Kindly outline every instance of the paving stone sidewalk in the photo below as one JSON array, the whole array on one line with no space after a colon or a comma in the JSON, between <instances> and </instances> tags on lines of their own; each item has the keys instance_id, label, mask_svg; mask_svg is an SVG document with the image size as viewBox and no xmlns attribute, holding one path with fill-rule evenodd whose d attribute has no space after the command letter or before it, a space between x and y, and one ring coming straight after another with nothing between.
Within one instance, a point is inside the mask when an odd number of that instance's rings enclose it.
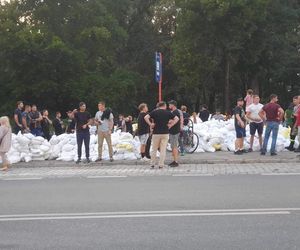
<instances>
[{"instance_id":1,"label":"paving stone sidewalk","mask_svg":"<svg viewBox=\"0 0 300 250\"><path fill-rule=\"evenodd\" d=\"M289 152L283 152L274 157L268 156L262 156L258 153L249 153L242 156L236 156L228 152L219 152L215 153L194 154L181 157L181 165L177 168L172 168L166 167L161 170L156 168L153 170L149 168L149 163L144 163L140 161L116 161L112 163L108 162L99 163L81 164L77 165L73 162L47 161L39 161L27 163L21 163L13 165L9 171L0 173L0 179L15 178L30 178L81 177L87 177L124 176L180 176L201 175L205 176L224 175L247 174L300 174L300 160L299 155ZM172 159L169 154L166 163Z\"/></svg>"}]
</instances>

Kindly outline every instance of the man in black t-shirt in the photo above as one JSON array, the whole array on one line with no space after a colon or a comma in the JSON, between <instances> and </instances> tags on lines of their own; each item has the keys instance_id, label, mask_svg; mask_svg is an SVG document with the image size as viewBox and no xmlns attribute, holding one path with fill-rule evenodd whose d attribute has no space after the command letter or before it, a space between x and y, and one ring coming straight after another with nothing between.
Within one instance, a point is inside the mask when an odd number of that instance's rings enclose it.
<instances>
[{"instance_id":1,"label":"man in black t-shirt","mask_svg":"<svg viewBox=\"0 0 300 250\"><path fill-rule=\"evenodd\" d=\"M41 122L43 119L41 114L38 110L36 105L34 103L31 108L31 112L29 113L30 121L30 131L33 135L38 136L43 136L42 128L41 126Z\"/></svg>"},{"instance_id":2,"label":"man in black t-shirt","mask_svg":"<svg viewBox=\"0 0 300 250\"><path fill-rule=\"evenodd\" d=\"M14 112L15 129L14 130L14 131L17 135L20 130L21 132L23 127L22 124L22 112L24 105L22 101L18 101L17 104L17 108Z\"/></svg>"},{"instance_id":3,"label":"man in black t-shirt","mask_svg":"<svg viewBox=\"0 0 300 250\"><path fill-rule=\"evenodd\" d=\"M246 152L244 149L244 139L246 136L246 128L245 130L246 124L246 119L245 112L243 108L244 102L243 98L239 98L237 101L237 105L234 109L233 111L235 122L236 137L235 146L235 151L234 153L238 155L242 154Z\"/></svg>"},{"instance_id":4,"label":"man in black t-shirt","mask_svg":"<svg viewBox=\"0 0 300 250\"><path fill-rule=\"evenodd\" d=\"M169 141L171 146L173 158L174 159L172 163L169 164L170 167L178 167L179 165L178 161L179 155L178 148L180 131L181 132L183 128L183 115L181 111L177 109L177 102L173 100L172 100L170 101L169 102L169 108L174 115L179 119L177 123L169 130Z\"/></svg>"},{"instance_id":5,"label":"man in black t-shirt","mask_svg":"<svg viewBox=\"0 0 300 250\"><path fill-rule=\"evenodd\" d=\"M78 149L78 159L75 164L79 164L81 162L82 150L82 145L84 141L86 157L86 162L89 163L90 161L89 157L90 155L89 149L90 139L89 126L91 123L91 117L90 113L86 111L86 105L84 102L80 102L79 107L79 111L75 113L74 117L76 128L77 143Z\"/></svg>"},{"instance_id":6,"label":"man in black t-shirt","mask_svg":"<svg viewBox=\"0 0 300 250\"><path fill-rule=\"evenodd\" d=\"M179 120L179 118L173 114L168 110L167 111L167 106L165 102L159 102L157 105L157 109L153 110L151 113L146 115L144 119L147 123L153 130L152 142L151 163L151 168L154 168L156 162L156 158L157 150L160 149L159 168L163 168L166 155L166 150L169 138L169 129L173 127ZM151 118L153 122L150 121Z\"/></svg>"},{"instance_id":7,"label":"man in black t-shirt","mask_svg":"<svg viewBox=\"0 0 300 250\"><path fill-rule=\"evenodd\" d=\"M209 118L210 114L207 106L205 105L203 105L200 112L199 111L199 116L202 121L203 122L207 122Z\"/></svg>"},{"instance_id":8,"label":"man in black t-shirt","mask_svg":"<svg viewBox=\"0 0 300 250\"><path fill-rule=\"evenodd\" d=\"M150 128L148 124L146 122L144 118L148 113L148 108L147 104L143 103L139 105L139 107L140 113L138 117L138 127L137 134L139 137L139 138L141 145L140 149L141 155L141 159L144 161L148 161L148 157L147 159L146 155L149 155L149 152L146 152L146 148L147 142L149 138L150 132Z\"/></svg>"},{"instance_id":9,"label":"man in black t-shirt","mask_svg":"<svg viewBox=\"0 0 300 250\"><path fill-rule=\"evenodd\" d=\"M63 134L63 127L64 129L63 121L61 119L61 112L57 111L56 113L56 117L53 121L53 126L55 131L55 135L57 136Z\"/></svg>"}]
</instances>

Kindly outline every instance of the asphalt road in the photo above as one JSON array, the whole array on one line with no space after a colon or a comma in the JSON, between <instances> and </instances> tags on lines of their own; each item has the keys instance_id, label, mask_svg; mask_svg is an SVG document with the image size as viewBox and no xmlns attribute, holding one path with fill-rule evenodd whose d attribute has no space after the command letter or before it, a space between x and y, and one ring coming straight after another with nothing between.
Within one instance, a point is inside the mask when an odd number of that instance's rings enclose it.
<instances>
[{"instance_id":1,"label":"asphalt road","mask_svg":"<svg viewBox=\"0 0 300 250\"><path fill-rule=\"evenodd\" d=\"M116 178L74 178L4 181L0 181L0 249L147 249L300 249L300 176L283 176L234 175L228 176L194 177L138 177Z\"/></svg>"}]
</instances>

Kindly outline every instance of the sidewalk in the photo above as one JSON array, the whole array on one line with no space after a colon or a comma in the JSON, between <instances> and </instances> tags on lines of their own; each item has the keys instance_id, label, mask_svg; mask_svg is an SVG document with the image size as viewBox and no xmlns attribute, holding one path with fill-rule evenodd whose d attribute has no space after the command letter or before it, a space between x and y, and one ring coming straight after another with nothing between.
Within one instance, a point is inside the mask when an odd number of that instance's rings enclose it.
<instances>
[{"instance_id":1,"label":"sidewalk","mask_svg":"<svg viewBox=\"0 0 300 250\"><path fill-rule=\"evenodd\" d=\"M276 156L271 157L270 155L262 156L257 152L249 153L241 155L235 155L231 152L218 152L214 153L200 153L188 154L180 158L180 165L203 164L241 164L264 163L293 163L300 166L300 154L292 152L281 152ZM72 162L67 162L57 161L34 161L27 163L24 162L12 165L13 168L24 168L57 167L72 167L79 166ZM111 163L107 161L104 161L100 163L93 163L87 164L90 166L107 166L107 167L116 165L133 166L146 166L150 164L143 162L140 160L128 161L115 161ZM171 160L171 155L172 154L168 153L166 163L167 165ZM85 164L81 163L80 166Z\"/></svg>"}]
</instances>

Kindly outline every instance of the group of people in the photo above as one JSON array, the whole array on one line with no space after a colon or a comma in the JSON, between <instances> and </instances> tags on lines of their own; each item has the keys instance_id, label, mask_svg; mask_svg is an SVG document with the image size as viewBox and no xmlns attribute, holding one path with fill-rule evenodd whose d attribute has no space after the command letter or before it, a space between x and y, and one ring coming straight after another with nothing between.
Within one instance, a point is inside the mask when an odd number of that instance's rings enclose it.
<instances>
[{"instance_id":1,"label":"group of people","mask_svg":"<svg viewBox=\"0 0 300 250\"><path fill-rule=\"evenodd\" d=\"M272 140L270 152L271 156L277 155L276 150L276 145L280 124L283 120L285 113L281 106L278 103L278 96L274 94L270 95L270 102L264 105L260 103L260 96L253 94L253 90L248 90L247 95L244 99L240 97L237 101L237 105L234 110L233 113L235 121L236 139L235 146L235 154L240 155L244 153L251 152L253 151L253 146L255 135L257 132L261 151L261 155L266 155L269 140L272 132ZM291 129L291 144L286 148L291 151L300 152L300 96L295 96L293 99L293 109L289 125ZM244 139L246 136L246 125L249 121L250 131L250 148L247 152L244 148ZM296 150L294 147L295 139L298 134L299 146ZM264 127L266 124L264 140L262 136ZM243 108L246 101L246 110Z\"/></svg>"},{"instance_id":2,"label":"group of people","mask_svg":"<svg viewBox=\"0 0 300 250\"><path fill-rule=\"evenodd\" d=\"M279 125L285 117L285 124L291 128L290 138L291 142L287 149L291 151L300 152L300 96L295 96L291 105L285 112L278 103L278 96L273 93L270 97L270 102L264 105L260 103L260 96L253 94L253 90L248 90L245 98L239 98L233 112L234 121L236 133L235 150L234 154L239 155L248 152L252 152L255 136L257 132L262 156L266 154L269 139L272 132L272 140L270 152L272 156L276 155L276 143L279 129ZM49 140L51 138L50 127L53 126L55 135L59 135L63 133L76 133L78 148L78 157L77 164L81 162L82 154L82 143L85 146L86 162L90 162L89 146L90 142L90 125L97 126L98 142L98 157L97 162L102 161L104 139L108 147L110 161L113 162L113 152L111 134L114 130L114 117L111 109L106 107L105 102L102 101L98 103L98 111L93 118L88 111L85 102L80 102L78 110L68 111L67 114L68 118L66 127L62 120L60 112L56 112L56 116L54 120L49 119L49 112L46 110L39 112L36 105L24 105L20 100L14 113L14 120L15 124L14 133L31 133L36 136L42 136ZM178 110L176 101L172 100L168 102L159 102L154 110L150 112L146 103L139 104L139 115L137 121L137 131L133 131L132 120L131 116L125 117L121 114L117 123L117 128L124 132L128 132L139 137L141 148L140 146L141 160L150 162L152 169L157 165L157 152L159 152L159 158L158 167L163 168L165 163L166 151L168 143L171 145L173 160L169 165L171 167L179 167L179 154L184 154L184 149L180 139L185 130L184 129L193 117L188 115L186 106L182 106ZM6 155L10 148L12 132L8 117L0 117L0 156L3 162L3 166L2 170L6 170L8 166L8 161ZM249 122L250 130L250 148L247 152L244 147L244 139L246 136L246 126ZM208 120L210 116L207 106L203 106L199 114L199 118L204 122ZM220 120L226 119L220 112L216 112L213 119ZM294 147L296 135L299 139L299 146L296 150ZM264 140L263 135L264 125L266 124ZM153 150L150 152L151 144Z\"/></svg>"},{"instance_id":3,"label":"group of people","mask_svg":"<svg viewBox=\"0 0 300 250\"><path fill-rule=\"evenodd\" d=\"M70 133L74 132L75 128L74 117L74 111L68 111L67 114L68 118L67 122L67 126L65 126L62 117L61 112L57 112L54 120L50 120L48 110L44 109L42 112L38 111L36 104L30 105L26 105L21 101L17 102L17 107L14 113L14 118L15 126L14 131L17 135L19 132L24 133L31 133L36 136L42 136L49 141L51 138L51 126L53 126L55 135L59 135L65 133L65 132Z\"/></svg>"}]
</instances>

